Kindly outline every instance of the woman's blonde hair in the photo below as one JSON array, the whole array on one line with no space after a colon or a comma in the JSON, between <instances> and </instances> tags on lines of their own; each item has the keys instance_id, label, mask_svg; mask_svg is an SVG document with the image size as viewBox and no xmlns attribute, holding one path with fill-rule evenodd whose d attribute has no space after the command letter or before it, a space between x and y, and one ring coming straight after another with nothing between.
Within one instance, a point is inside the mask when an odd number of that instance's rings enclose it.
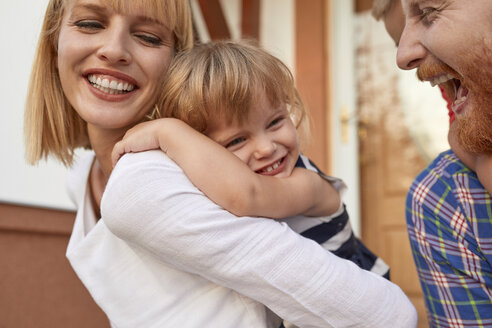
<instances>
[{"instance_id":1,"label":"woman's blonde hair","mask_svg":"<svg viewBox=\"0 0 492 328\"><path fill-rule=\"evenodd\" d=\"M53 155L66 165L70 165L73 160L74 148L81 147L90 148L87 132L86 124L75 111L64 95L59 76L56 63L58 39L65 10L73 0L50 0L45 14L32 69L26 103L24 122L24 130L26 146L26 159L30 164L34 164L43 158ZM175 50L179 52L192 47L193 41L191 14L188 0L104 0L118 12L126 13L133 12L136 8L145 10L148 15L164 22L174 34L175 40Z\"/></svg>"},{"instance_id":2,"label":"woman's blonde hair","mask_svg":"<svg viewBox=\"0 0 492 328\"><path fill-rule=\"evenodd\" d=\"M305 139L308 133L308 122L305 108L296 88L292 74L284 63L251 41L217 41L199 45L176 56L171 65L164 83L163 91L158 99L156 108L150 118L169 117L177 118L184 121L199 132L206 132L209 123L216 119L226 119L228 123L234 121L240 124L246 119L260 92L264 92L271 105L275 108L281 105L285 104L294 123Z\"/></svg>"}]
</instances>

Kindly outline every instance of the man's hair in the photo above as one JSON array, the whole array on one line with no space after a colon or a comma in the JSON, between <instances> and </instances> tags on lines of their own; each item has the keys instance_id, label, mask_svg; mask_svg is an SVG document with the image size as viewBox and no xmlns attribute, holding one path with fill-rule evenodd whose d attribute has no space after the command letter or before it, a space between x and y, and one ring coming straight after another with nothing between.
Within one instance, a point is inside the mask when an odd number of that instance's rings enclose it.
<instances>
[{"instance_id":1,"label":"man's hair","mask_svg":"<svg viewBox=\"0 0 492 328\"><path fill-rule=\"evenodd\" d=\"M204 133L211 122L220 119L241 124L245 121L256 102L260 93L264 92L271 106L275 107L286 105L291 118L303 137L307 138L308 126L305 109L297 91L292 74L284 63L251 41L217 41L199 45L176 56L171 65L155 110L150 118L167 117L177 118L185 122L198 131Z\"/></svg>"},{"instance_id":2,"label":"man's hair","mask_svg":"<svg viewBox=\"0 0 492 328\"><path fill-rule=\"evenodd\" d=\"M26 102L24 121L24 131L26 147L26 159L30 164L34 164L51 154L58 158L64 165L70 165L73 159L74 149L78 147L90 148L87 132L86 124L69 103L63 92L56 63L58 43L62 20L66 9L74 0L51 0L48 4L34 59ZM193 41L191 15L188 0L134 0L130 1L114 0L104 0L117 11L123 13L132 13L136 8L144 10L146 14L163 22L173 32L175 42L174 47L177 52L192 47Z\"/></svg>"},{"instance_id":3,"label":"man's hair","mask_svg":"<svg viewBox=\"0 0 492 328\"><path fill-rule=\"evenodd\" d=\"M372 16L377 20L378 20L382 19L391 8L394 5L395 1L401 1L399 0L374 0L372 10Z\"/></svg>"}]
</instances>

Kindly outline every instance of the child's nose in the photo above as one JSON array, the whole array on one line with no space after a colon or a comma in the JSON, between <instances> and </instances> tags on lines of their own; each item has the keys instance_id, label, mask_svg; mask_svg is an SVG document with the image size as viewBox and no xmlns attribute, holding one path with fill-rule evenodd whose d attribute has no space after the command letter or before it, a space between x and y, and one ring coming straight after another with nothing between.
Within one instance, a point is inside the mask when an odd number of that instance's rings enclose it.
<instances>
[{"instance_id":1,"label":"child's nose","mask_svg":"<svg viewBox=\"0 0 492 328\"><path fill-rule=\"evenodd\" d=\"M277 147L276 143L272 140L270 138L264 137L265 138L258 139L256 143L255 158L258 159L271 156L275 151Z\"/></svg>"}]
</instances>

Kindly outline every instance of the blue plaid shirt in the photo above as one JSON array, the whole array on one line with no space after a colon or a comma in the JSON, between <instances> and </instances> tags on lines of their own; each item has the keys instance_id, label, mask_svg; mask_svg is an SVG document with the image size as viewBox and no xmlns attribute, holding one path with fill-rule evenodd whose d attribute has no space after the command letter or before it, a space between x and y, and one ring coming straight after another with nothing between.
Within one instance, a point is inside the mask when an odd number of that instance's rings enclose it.
<instances>
[{"instance_id":1,"label":"blue plaid shirt","mask_svg":"<svg viewBox=\"0 0 492 328\"><path fill-rule=\"evenodd\" d=\"M406 214L408 231L413 254L425 299L430 327L492 327L492 217L491 196L480 183L475 173L469 169L449 150L439 155L415 180L408 193L406 205Z\"/></svg>"}]
</instances>

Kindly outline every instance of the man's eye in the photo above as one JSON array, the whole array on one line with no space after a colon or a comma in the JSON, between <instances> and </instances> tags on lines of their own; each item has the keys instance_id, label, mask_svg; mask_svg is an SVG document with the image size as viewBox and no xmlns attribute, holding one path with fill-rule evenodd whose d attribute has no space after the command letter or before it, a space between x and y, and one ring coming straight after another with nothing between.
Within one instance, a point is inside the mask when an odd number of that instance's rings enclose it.
<instances>
[{"instance_id":1,"label":"man's eye","mask_svg":"<svg viewBox=\"0 0 492 328\"><path fill-rule=\"evenodd\" d=\"M75 22L74 25L78 27L78 28L91 30L95 29L99 29L103 28L103 26L100 22L96 21L78 21L80 22Z\"/></svg>"},{"instance_id":2,"label":"man's eye","mask_svg":"<svg viewBox=\"0 0 492 328\"><path fill-rule=\"evenodd\" d=\"M153 46L159 46L163 44L163 43L160 38L145 34L136 34L137 37L143 41L143 42Z\"/></svg>"},{"instance_id":3,"label":"man's eye","mask_svg":"<svg viewBox=\"0 0 492 328\"><path fill-rule=\"evenodd\" d=\"M228 148L239 144L243 142L244 140L245 142L245 138L243 137L238 137L226 144L225 148Z\"/></svg>"},{"instance_id":4,"label":"man's eye","mask_svg":"<svg viewBox=\"0 0 492 328\"><path fill-rule=\"evenodd\" d=\"M439 13L439 11L435 8L430 7L426 7L421 10L421 19L425 25L431 25L437 17Z\"/></svg>"}]
</instances>

